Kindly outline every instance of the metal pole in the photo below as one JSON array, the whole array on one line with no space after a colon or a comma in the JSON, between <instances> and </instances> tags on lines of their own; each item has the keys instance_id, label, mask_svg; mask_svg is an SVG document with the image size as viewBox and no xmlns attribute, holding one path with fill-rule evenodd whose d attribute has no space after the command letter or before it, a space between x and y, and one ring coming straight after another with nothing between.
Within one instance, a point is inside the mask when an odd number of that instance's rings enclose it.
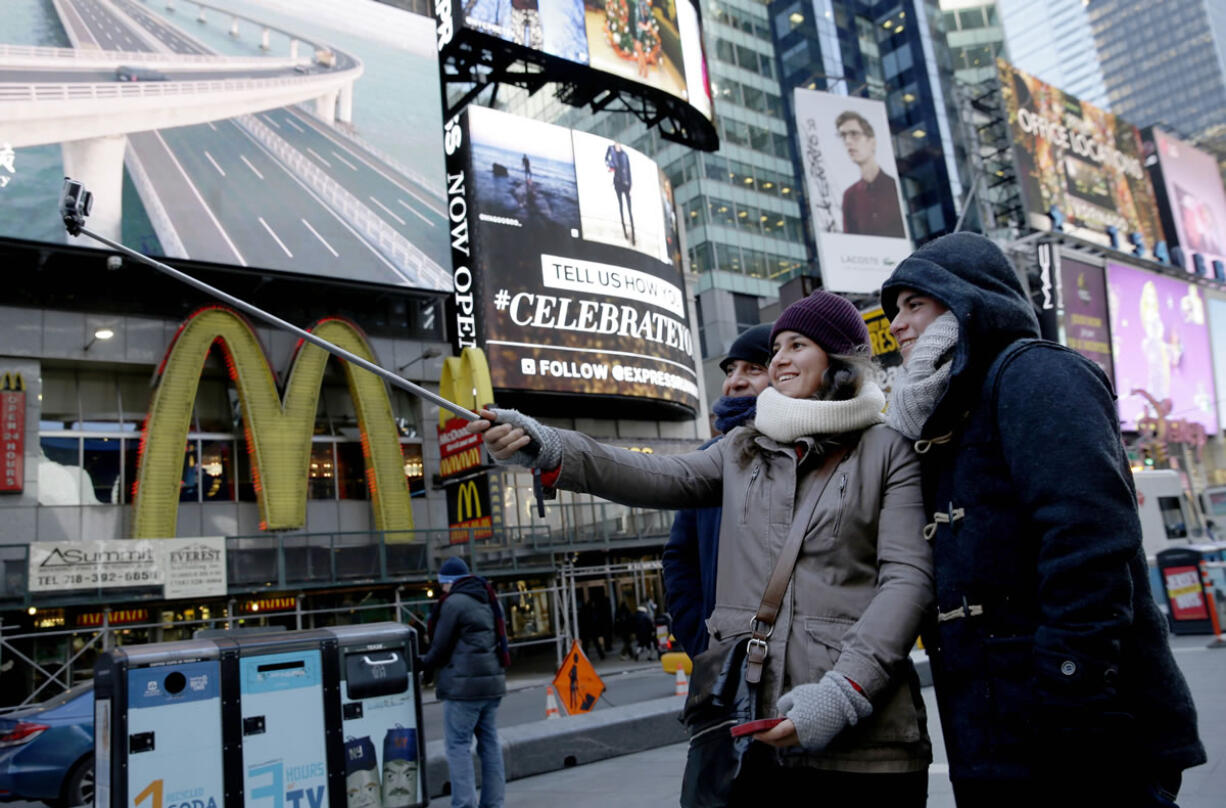
<instances>
[{"instance_id":1,"label":"metal pole","mask_svg":"<svg viewBox=\"0 0 1226 808\"><path fill-rule=\"evenodd\" d=\"M972 186L963 205L963 209L958 218L953 232L959 232L970 208L980 184L982 172L976 171Z\"/></svg>"},{"instance_id":2,"label":"metal pole","mask_svg":"<svg viewBox=\"0 0 1226 808\"><path fill-rule=\"evenodd\" d=\"M80 228L82 233L140 262L148 265L211 296L215 297L248 314L292 333L306 341L377 375L396 386L452 412L469 421L479 420L480 416L388 370L238 298L180 271L146 256L121 244L99 235L85 228Z\"/></svg>"}]
</instances>

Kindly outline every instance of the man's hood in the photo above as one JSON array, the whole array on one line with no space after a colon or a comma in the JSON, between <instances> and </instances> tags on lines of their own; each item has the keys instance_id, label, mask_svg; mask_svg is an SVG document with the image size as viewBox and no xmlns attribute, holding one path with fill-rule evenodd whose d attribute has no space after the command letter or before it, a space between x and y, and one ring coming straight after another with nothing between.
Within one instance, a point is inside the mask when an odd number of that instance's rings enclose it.
<instances>
[{"instance_id":1,"label":"man's hood","mask_svg":"<svg viewBox=\"0 0 1226 808\"><path fill-rule=\"evenodd\" d=\"M887 317L893 320L897 313L896 298L901 289L913 289L942 303L954 313L959 325L959 341L955 350L951 372L951 392L977 387L992 361L1002 349L1018 339L1040 336L1038 320L1016 272L1002 251L989 239L972 233L955 233L938 238L922 247L900 263L882 287L881 302ZM947 394L946 399L961 397Z\"/></svg>"},{"instance_id":2,"label":"man's hood","mask_svg":"<svg viewBox=\"0 0 1226 808\"><path fill-rule=\"evenodd\" d=\"M483 580L476 576L470 575L459 579L453 583L449 595L462 594L472 597L482 603L489 603L488 593Z\"/></svg>"}]
</instances>

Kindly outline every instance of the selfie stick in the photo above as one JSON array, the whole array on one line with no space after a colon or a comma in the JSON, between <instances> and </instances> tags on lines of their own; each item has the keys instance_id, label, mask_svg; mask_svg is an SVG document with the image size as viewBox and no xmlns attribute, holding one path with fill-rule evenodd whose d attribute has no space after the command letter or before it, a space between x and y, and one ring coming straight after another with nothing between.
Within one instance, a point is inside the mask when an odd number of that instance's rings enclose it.
<instances>
[{"instance_id":1,"label":"selfie stick","mask_svg":"<svg viewBox=\"0 0 1226 808\"><path fill-rule=\"evenodd\" d=\"M474 412L458 405L392 372L295 325L187 274L89 230L81 226L80 233L140 262L148 265L211 296L215 297L248 314L288 331L336 356L365 369L385 379L396 386L453 412L468 421L480 420L480 416Z\"/></svg>"},{"instance_id":2,"label":"selfie stick","mask_svg":"<svg viewBox=\"0 0 1226 808\"><path fill-rule=\"evenodd\" d=\"M468 421L480 420L481 416L442 397L378 365L234 296L220 290L196 278L85 228L84 224L92 198L79 182L65 178L64 192L61 198L61 215L67 231L73 236L83 234L121 253L225 302L237 309L287 331L335 356L371 372L403 390L453 412ZM534 488L540 517L545 517L543 485L540 480L540 469L533 469ZM521 450L534 457L539 451L539 444L533 441ZM85 195L85 202L78 204L80 195Z\"/></svg>"}]
</instances>

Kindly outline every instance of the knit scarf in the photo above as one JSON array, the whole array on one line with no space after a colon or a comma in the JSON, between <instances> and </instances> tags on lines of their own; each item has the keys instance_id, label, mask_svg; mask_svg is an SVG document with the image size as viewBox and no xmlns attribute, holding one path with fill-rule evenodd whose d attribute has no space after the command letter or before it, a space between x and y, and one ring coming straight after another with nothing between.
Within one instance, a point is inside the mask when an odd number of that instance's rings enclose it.
<instances>
[{"instance_id":1,"label":"knit scarf","mask_svg":"<svg viewBox=\"0 0 1226 808\"><path fill-rule=\"evenodd\" d=\"M485 588L493 614L495 626L496 640L495 653L500 663L501 667L506 668L510 666L509 641L504 616L495 592L491 584L486 579L476 578ZM454 584L451 592L443 592L440 598L434 604L427 621L427 633L430 639L434 641L435 631L443 603L454 590Z\"/></svg>"},{"instance_id":2,"label":"knit scarf","mask_svg":"<svg viewBox=\"0 0 1226 808\"><path fill-rule=\"evenodd\" d=\"M737 397L723 396L717 400L712 409L716 416L715 429L724 434L755 417L756 396L747 396Z\"/></svg>"},{"instance_id":3,"label":"knit scarf","mask_svg":"<svg viewBox=\"0 0 1226 808\"><path fill-rule=\"evenodd\" d=\"M912 346L909 359L893 383L886 420L889 425L910 439L916 440L921 437L923 428L949 385L953 354L959 338L958 322L953 312L946 312L933 320Z\"/></svg>"},{"instance_id":4,"label":"knit scarf","mask_svg":"<svg viewBox=\"0 0 1226 808\"><path fill-rule=\"evenodd\" d=\"M791 398L772 388L767 388L758 396L755 423L757 430L777 442L787 444L794 443L802 437L816 435L836 435L861 430L883 420L881 412L885 402L884 394L875 382L865 380L855 398L839 401Z\"/></svg>"}]
</instances>

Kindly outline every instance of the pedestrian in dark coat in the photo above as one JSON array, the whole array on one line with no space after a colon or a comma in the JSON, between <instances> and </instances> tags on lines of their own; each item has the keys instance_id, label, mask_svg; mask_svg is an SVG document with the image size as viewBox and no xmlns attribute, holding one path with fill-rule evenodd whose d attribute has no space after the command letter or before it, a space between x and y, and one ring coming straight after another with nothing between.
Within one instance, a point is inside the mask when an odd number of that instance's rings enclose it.
<instances>
[{"instance_id":1,"label":"pedestrian in dark coat","mask_svg":"<svg viewBox=\"0 0 1226 808\"><path fill-rule=\"evenodd\" d=\"M675 517L662 557L667 610L672 618L671 632L688 655L693 658L707 648L709 640L706 623L715 608L719 531L722 507L680 510ZM772 324L766 323L751 327L736 338L720 365L725 374L721 397L712 408L716 417L715 428L720 434L699 448L706 449L731 430L753 420L757 395L769 385L770 337Z\"/></svg>"},{"instance_id":2,"label":"pedestrian in dark coat","mask_svg":"<svg viewBox=\"0 0 1226 808\"><path fill-rule=\"evenodd\" d=\"M924 497L934 555L937 613L925 631L956 799L960 808L1040 805L1171 806L1185 768L1205 762L1190 692L1169 651L1166 624L1151 595L1133 484L1110 383L1096 365L1070 349L1038 338L1038 319L1004 253L985 237L961 233L934 240L902 262L882 287L882 303L904 356L905 372L893 389L886 421L913 440L922 458Z\"/></svg>"},{"instance_id":3,"label":"pedestrian in dark coat","mask_svg":"<svg viewBox=\"0 0 1226 808\"><path fill-rule=\"evenodd\" d=\"M505 624L492 588L484 579L471 575L463 559L451 557L440 566L438 578L444 594L430 620L431 647L419 662L427 674L437 671L436 695L443 705L446 756L450 775L453 808L473 808L478 805L475 778L470 749L475 735L482 772L480 808L502 808L504 803L505 771L496 726L497 709L506 690L504 669L509 662Z\"/></svg>"}]
</instances>

